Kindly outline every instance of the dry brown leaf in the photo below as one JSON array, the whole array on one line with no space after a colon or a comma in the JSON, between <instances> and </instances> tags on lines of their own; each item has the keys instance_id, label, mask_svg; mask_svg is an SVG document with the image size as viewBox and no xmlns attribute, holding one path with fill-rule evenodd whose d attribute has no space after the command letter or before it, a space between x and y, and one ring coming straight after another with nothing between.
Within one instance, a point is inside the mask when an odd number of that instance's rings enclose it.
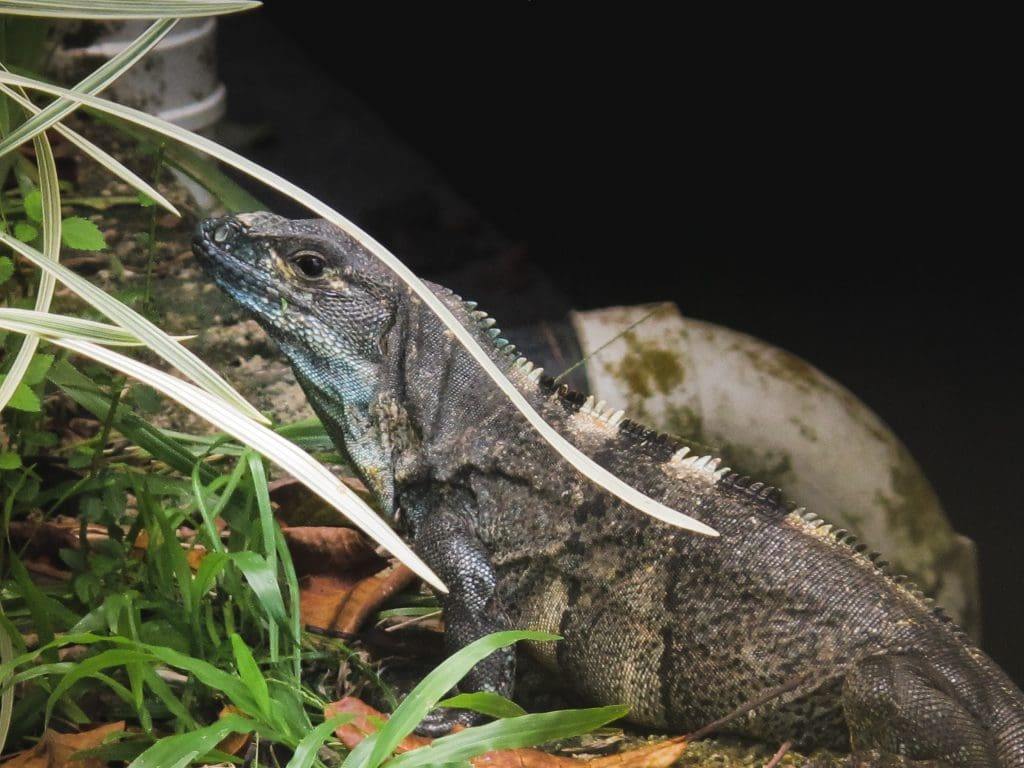
<instances>
[{"instance_id":1,"label":"dry brown leaf","mask_svg":"<svg viewBox=\"0 0 1024 768\"><path fill-rule=\"evenodd\" d=\"M186 549L186 559L189 565L190 569L194 571L198 569L207 552L204 546L197 544L190 544L186 542L181 542L181 546ZM147 530L141 530L138 534L133 544L132 555L135 559L141 560L149 546L150 542L149 536Z\"/></svg>"},{"instance_id":2,"label":"dry brown leaf","mask_svg":"<svg viewBox=\"0 0 1024 768\"><path fill-rule=\"evenodd\" d=\"M52 730L47 730L43 740L48 752L49 768L104 768L106 762L96 758L81 760L72 760L73 755L78 751L99 747L110 734L125 731L125 721L102 725L87 731L69 734L58 733Z\"/></svg>"},{"instance_id":3,"label":"dry brown leaf","mask_svg":"<svg viewBox=\"0 0 1024 768\"><path fill-rule=\"evenodd\" d=\"M271 500L277 507L276 513L282 524L299 527L319 525L339 527L345 522L335 510L305 486L292 477L285 477L269 483L268 488ZM372 507L376 504L371 493L358 478L341 476L338 478Z\"/></svg>"},{"instance_id":4,"label":"dry brown leaf","mask_svg":"<svg viewBox=\"0 0 1024 768\"><path fill-rule=\"evenodd\" d=\"M37 747L14 754L0 764L4 768L48 768L48 758L41 743Z\"/></svg>"},{"instance_id":5,"label":"dry brown leaf","mask_svg":"<svg viewBox=\"0 0 1024 768\"><path fill-rule=\"evenodd\" d=\"M686 749L685 737L681 737L614 755L587 760L556 756L534 749L499 750L483 754L470 761L475 768L608 768L670 768L680 757ZM351 750L368 736L376 732L377 727L373 720L387 720L386 716L355 697L348 697L330 704L325 709L325 719L344 713L355 715L355 719L339 727L334 733ZM403 740L395 752L400 753L427 746L433 741L429 738L413 735Z\"/></svg>"},{"instance_id":6,"label":"dry brown leaf","mask_svg":"<svg viewBox=\"0 0 1024 768\"><path fill-rule=\"evenodd\" d=\"M238 756L247 748L251 740L252 733L231 733L219 742L217 746L218 750L227 754ZM228 715L233 714L244 714L242 711L231 705L226 705L219 713L218 718L223 718Z\"/></svg>"},{"instance_id":7,"label":"dry brown leaf","mask_svg":"<svg viewBox=\"0 0 1024 768\"><path fill-rule=\"evenodd\" d=\"M108 735L125 731L125 721L120 721L115 723L104 724L88 730L75 733L61 733L48 729L41 740L34 748L16 754L2 763L3 768L104 768L105 762L94 758L82 760L73 759L74 753L101 746Z\"/></svg>"},{"instance_id":8,"label":"dry brown leaf","mask_svg":"<svg viewBox=\"0 0 1024 768\"><path fill-rule=\"evenodd\" d=\"M377 555L370 541L361 533L353 529L337 527L317 526L282 527L282 533L288 545L297 573L301 576L312 574L326 574L342 572L374 562L377 568L383 567L386 561Z\"/></svg>"},{"instance_id":9,"label":"dry brown leaf","mask_svg":"<svg viewBox=\"0 0 1024 768\"><path fill-rule=\"evenodd\" d=\"M304 625L321 630L351 635L358 631L366 619L394 594L415 581L416 575L403 565L398 565L387 571L383 571L362 579L343 576L311 576L304 579L301 589L300 608Z\"/></svg>"},{"instance_id":10,"label":"dry brown leaf","mask_svg":"<svg viewBox=\"0 0 1024 768\"><path fill-rule=\"evenodd\" d=\"M77 517L58 515L52 518L44 520L30 519L10 522L9 532L12 539L29 545L30 549L42 548L55 550L61 548L78 548L81 522ZM97 524L86 524L86 540L95 541L107 538L107 527Z\"/></svg>"}]
</instances>

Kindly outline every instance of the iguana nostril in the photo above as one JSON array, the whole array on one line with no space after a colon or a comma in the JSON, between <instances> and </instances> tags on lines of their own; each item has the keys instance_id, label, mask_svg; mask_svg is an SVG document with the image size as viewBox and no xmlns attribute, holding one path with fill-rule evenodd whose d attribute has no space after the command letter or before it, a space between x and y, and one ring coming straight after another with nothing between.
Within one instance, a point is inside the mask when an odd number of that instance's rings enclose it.
<instances>
[{"instance_id":1,"label":"iguana nostril","mask_svg":"<svg viewBox=\"0 0 1024 768\"><path fill-rule=\"evenodd\" d=\"M222 224L214 230L213 238L216 243L223 243L228 240L232 233L232 228L227 224Z\"/></svg>"}]
</instances>

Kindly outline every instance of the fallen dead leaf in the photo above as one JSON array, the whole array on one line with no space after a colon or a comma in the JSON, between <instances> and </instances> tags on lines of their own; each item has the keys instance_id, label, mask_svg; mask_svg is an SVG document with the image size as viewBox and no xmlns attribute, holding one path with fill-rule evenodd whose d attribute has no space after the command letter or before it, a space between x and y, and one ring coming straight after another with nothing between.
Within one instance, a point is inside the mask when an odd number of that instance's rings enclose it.
<instances>
[{"instance_id":1,"label":"fallen dead leaf","mask_svg":"<svg viewBox=\"0 0 1024 768\"><path fill-rule=\"evenodd\" d=\"M377 611L382 604L399 591L415 581L416 575L403 565L399 564L390 569L359 580L349 580L342 576L323 577L313 576L306 579L303 587L300 607L303 622L308 626L327 631L350 635L355 634L369 616Z\"/></svg>"},{"instance_id":2,"label":"fallen dead leaf","mask_svg":"<svg viewBox=\"0 0 1024 768\"><path fill-rule=\"evenodd\" d=\"M198 570L201 563L207 552L204 546L197 544L193 545L186 542L181 542L181 546L186 550L186 559L191 570ZM137 559L141 560L149 546L150 542L149 536L147 530L142 530L138 534L134 542L132 552L132 556Z\"/></svg>"},{"instance_id":3,"label":"fallen dead leaf","mask_svg":"<svg viewBox=\"0 0 1024 768\"><path fill-rule=\"evenodd\" d=\"M100 746L106 737L113 733L125 731L125 721L102 725L87 731L69 734L59 733L48 729L43 739L49 754L49 768L104 768L106 762L95 758L83 760L74 760L73 755L82 750L90 749Z\"/></svg>"},{"instance_id":4,"label":"fallen dead leaf","mask_svg":"<svg viewBox=\"0 0 1024 768\"><path fill-rule=\"evenodd\" d=\"M292 477L285 477L269 483L268 488L271 500L277 507L276 514L283 525L300 527L305 526L321 526L342 527L344 522L337 511L325 503L322 499ZM359 479L353 477L339 476L341 481L373 507L376 503L368 489Z\"/></svg>"},{"instance_id":5,"label":"fallen dead leaf","mask_svg":"<svg viewBox=\"0 0 1024 768\"><path fill-rule=\"evenodd\" d=\"M231 733L218 743L217 748L220 751L231 755L240 756L250 743L252 734ZM223 718L228 715L233 714L244 714L242 711L231 705L227 705L219 713L218 718Z\"/></svg>"},{"instance_id":6,"label":"fallen dead leaf","mask_svg":"<svg viewBox=\"0 0 1024 768\"><path fill-rule=\"evenodd\" d=\"M474 768L579 768L583 766L590 768L669 768L685 753L686 743L684 736L614 755L587 760L557 756L534 749L499 750L483 754L470 761ZM324 714L326 719L343 713L356 715L355 719L335 730L337 736L350 750L378 730L376 723L388 717L353 696L327 705ZM433 739L412 735L402 741L395 753L400 753L428 746Z\"/></svg>"},{"instance_id":7,"label":"fallen dead leaf","mask_svg":"<svg viewBox=\"0 0 1024 768\"><path fill-rule=\"evenodd\" d=\"M2 763L3 768L104 768L105 762L95 758L80 760L72 759L76 752L101 746L108 735L125 731L125 721L120 721L115 723L105 724L79 733L61 733L48 729L38 744L32 749L18 753Z\"/></svg>"},{"instance_id":8,"label":"fallen dead leaf","mask_svg":"<svg viewBox=\"0 0 1024 768\"><path fill-rule=\"evenodd\" d=\"M350 528L319 526L282 527L282 533L288 545L298 575L339 573L373 562L380 568L387 562L376 553L371 543L362 533Z\"/></svg>"}]
</instances>

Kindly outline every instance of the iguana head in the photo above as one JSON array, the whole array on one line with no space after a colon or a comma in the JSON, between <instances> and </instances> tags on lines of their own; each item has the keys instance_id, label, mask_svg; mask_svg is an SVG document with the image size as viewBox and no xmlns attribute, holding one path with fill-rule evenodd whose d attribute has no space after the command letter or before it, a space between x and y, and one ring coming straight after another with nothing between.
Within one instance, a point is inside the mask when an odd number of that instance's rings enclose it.
<instances>
[{"instance_id":1,"label":"iguana head","mask_svg":"<svg viewBox=\"0 0 1024 768\"><path fill-rule=\"evenodd\" d=\"M317 361L344 361L359 370L380 362L384 352L384 339L394 319L399 293L388 270L344 232L324 220L292 220L262 212L206 220L198 226L192 248L205 269L231 297L250 312L280 345L298 369L312 369Z\"/></svg>"}]
</instances>

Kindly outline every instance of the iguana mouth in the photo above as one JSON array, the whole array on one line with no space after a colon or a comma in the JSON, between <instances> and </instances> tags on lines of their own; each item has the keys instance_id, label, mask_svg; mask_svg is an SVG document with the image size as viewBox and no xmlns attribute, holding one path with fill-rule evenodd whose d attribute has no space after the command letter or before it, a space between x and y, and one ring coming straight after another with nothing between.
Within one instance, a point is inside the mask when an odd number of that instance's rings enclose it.
<instances>
[{"instance_id":1,"label":"iguana mouth","mask_svg":"<svg viewBox=\"0 0 1024 768\"><path fill-rule=\"evenodd\" d=\"M225 290L232 294L241 294L249 298L261 295L268 300L279 300L281 294L266 271L259 268L255 261L258 255L252 252L253 241L247 237L247 227L239 218L232 216L206 219L198 225L192 241L192 250L201 266Z\"/></svg>"}]
</instances>

